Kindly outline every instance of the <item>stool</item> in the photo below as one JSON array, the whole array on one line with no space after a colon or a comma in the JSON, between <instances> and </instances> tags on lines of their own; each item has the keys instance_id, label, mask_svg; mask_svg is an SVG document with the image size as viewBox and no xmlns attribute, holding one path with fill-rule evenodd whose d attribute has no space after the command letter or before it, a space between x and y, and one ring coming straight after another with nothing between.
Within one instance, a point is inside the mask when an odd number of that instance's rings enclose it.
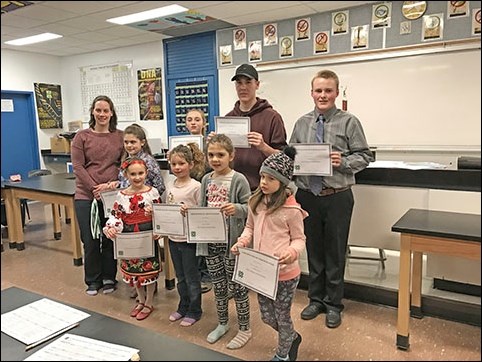
<instances>
[{"instance_id":1,"label":"stool","mask_svg":"<svg viewBox=\"0 0 482 362\"><path fill-rule=\"evenodd\" d=\"M365 260L369 260L378 261L382 264L382 269L385 270L385 266L386 256L384 249L378 247L379 257L358 256L353 256L351 253L350 246L354 247L369 248L371 247L369 246L353 245L348 245L347 248L346 257L352 259Z\"/></svg>"}]
</instances>

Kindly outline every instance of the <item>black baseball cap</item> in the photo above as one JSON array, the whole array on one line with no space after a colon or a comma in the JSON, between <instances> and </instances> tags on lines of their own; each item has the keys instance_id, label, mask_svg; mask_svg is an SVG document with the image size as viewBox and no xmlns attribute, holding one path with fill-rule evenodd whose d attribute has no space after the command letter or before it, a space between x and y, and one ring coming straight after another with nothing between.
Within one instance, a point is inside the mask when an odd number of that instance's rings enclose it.
<instances>
[{"instance_id":1,"label":"black baseball cap","mask_svg":"<svg viewBox=\"0 0 482 362\"><path fill-rule=\"evenodd\" d=\"M239 76L244 76L250 79L253 79L258 80L258 73L255 68L251 65L247 64L242 64L237 68L234 76L232 77L231 81L235 81Z\"/></svg>"}]
</instances>

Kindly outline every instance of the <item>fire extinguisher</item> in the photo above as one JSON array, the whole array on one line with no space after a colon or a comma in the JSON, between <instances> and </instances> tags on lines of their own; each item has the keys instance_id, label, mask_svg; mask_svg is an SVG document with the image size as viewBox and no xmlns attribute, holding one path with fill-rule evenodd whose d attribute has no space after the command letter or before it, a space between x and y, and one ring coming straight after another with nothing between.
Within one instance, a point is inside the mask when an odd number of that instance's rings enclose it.
<instances>
[{"instance_id":1,"label":"fire extinguisher","mask_svg":"<svg viewBox=\"0 0 482 362\"><path fill-rule=\"evenodd\" d=\"M344 87L342 94L342 110L347 111L348 109L348 101L346 93L347 87Z\"/></svg>"}]
</instances>

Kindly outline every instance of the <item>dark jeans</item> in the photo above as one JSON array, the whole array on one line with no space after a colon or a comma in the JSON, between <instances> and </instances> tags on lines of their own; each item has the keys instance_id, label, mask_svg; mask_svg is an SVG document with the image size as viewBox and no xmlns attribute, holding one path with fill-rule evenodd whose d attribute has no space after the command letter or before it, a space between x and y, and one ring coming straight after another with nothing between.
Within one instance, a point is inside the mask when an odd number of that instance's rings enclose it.
<instances>
[{"instance_id":1,"label":"dark jeans","mask_svg":"<svg viewBox=\"0 0 482 362\"><path fill-rule=\"evenodd\" d=\"M88 286L92 285L98 288L103 287L103 282L108 280L115 281L117 270L117 262L114 258L113 241L107 238L101 233L100 238L93 238L90 225L92 200L75 200L75 209L80 231L81 239L83 244L84 254L84 278L85 282ZM104 217L103 204L98 201L99 216L101 221L101 227L105 226L106 218Z\"/></svg>"},{"instance_id":2,"label":"dark jeans","mask_svg":"<svg viewBox=\"0 0 482 362\"><path fill-rule=\"evenodd\" d=\"M185 242L175 242L169 239L169 245L171 254L171 258L174 266L177 280L177 288L180 298L177 312L184 316L199 320L202 314L201 301L201 275L198 266L198 262L196 254L196 244L192 244Z\"/></svg>"},{"instance_id":3,"label":"dark jeans","mask_svg":"<svg viewBox=\"0 0 482 362\"><path fill-rule=\"evenodd\" d=\"M208 270L205 257L203 256L198 256L198 268L201 274L201 282L208 283L212 282L211 281L211 277Z\"/></svg>"}]
</instances>

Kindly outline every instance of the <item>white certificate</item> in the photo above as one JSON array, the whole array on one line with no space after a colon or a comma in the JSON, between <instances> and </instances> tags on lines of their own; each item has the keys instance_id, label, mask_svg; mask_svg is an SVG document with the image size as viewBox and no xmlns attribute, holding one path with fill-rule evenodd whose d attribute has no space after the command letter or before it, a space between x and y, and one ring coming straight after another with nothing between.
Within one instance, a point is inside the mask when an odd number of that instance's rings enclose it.
<instances>
[{"instance_id":1,"label":"white certificate","mask_svg":"<svg viewBox=\"0 0 482 362\"><path fill-rule=\"evenodd\" d=\"M198 145L200 150L203 151L203 136L201 135L182 135L180 136L169 136L169 151L179 145L186 145L186 146L190 143L194 143Z\"/></svg>"},{"instance_id":2,"label":"white certificate","mask_svg":"<svg viewBox=\"0 0 482 362\"><path fill-rule=\"evenodd\" d=\"M279 268L279 263L278 258L249 248L239 248L240 253L236 258L236 262L233 277L233 281L245 286L250 289L271 299L275 300L278 286Z\"/></svg>"},{"instance_id":3,"label":"white certificate","mask_svg":"<svg viewBox=\"0 0 482 362\"><path fill-rule=\"evenodd\" d=\"M221 117L217 116L215 119L215 132L219 134L224 134L232 140L234 147L245 148L249 148L251 147L248 141L247 135L250 130L250 117Z\"/></svg>"},{"instance_id":4,"label":"white certificate","mask_svg":"<svg viewBox=\"0 0 482 362\"><path fill-rule=\"evenodd\" d=\"M208 207L191 207L187 209L187 243L227 243L226 221L225 217L220 208Z\"/></svg>"},{"instance_id":5,"label":"white certificate","mask_svg":"<svg viewBox=\"0 0 482 362\"><path fill-rule=\"evenodd\" d=\"M103 205L104 212L104 216L108 218L111 213L114 204L117 198L117 195L119 191L124 190L124 188L122 189L118 189L106 191L101 192L100 195Z\"/></svg>"},{"instance_id":6,"label":"white certificate","mask_svg":"<svg viewBox=\"0 0 482 362\"><path fill-rule=\"evenodd\" d=\"M316 143L314 144L292 144L291 146L295 147L296 151L297 151L294 162L294 175L305 175L328 176L332 176L333 174L331 159L330 155L331 153L331 144L320 144Z\"/></svg>"},{"instance_id":7,"label":"white certificate","mask_svg":"<svg viewBox=\"0 0 482 362\"><path fill-rule=\"evenodd\" d=\"M184 218L180 211L181 209L181 205L175 204L153 204L153 234L164 235L185 236Z\"/></svg>"},{"instance_id":8,"label":"white certificate","mask_svg":"<svg viewBox=\"0 0 482 362\"><path fill-rule=\"evenodd\" d=\"M114 241L114 254L117 259L129 259L151 257L155 255L155 250L154 248L155 244L153 241L153 235L152 231L143 231L141 232L119 233L116 237Z\"/></svg>"}]
</instances>

